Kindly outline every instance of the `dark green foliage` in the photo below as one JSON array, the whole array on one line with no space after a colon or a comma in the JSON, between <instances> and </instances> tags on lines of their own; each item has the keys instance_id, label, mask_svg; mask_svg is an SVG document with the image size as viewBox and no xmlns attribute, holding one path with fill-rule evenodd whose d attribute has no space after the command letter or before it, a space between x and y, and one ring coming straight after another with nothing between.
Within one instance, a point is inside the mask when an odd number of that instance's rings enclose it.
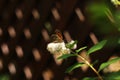
<instances>
[{"instance_id":1,"label":"dark green foliage","mask_svg":"<svg viewBox=\"0 0 120 80\"><path fill-rule=\"evenodd\" d=\"M114 72L105 74L104 76L104 80L120 80L120 71L116 72Z\"/></svg>"},{"instance_id":2,"label":"dark green foliage","mask_svg":"<svg viewBox=\"0 0 120 80\"><path fill-rule=\"evenodd\" d=\"M97 78L93 77L86 77L81 80L97 80Z\"/></svg>"},{"instance_id":3,"label":"dark green foliage","mask_svg":"<svg viewBox=\"0 0 120 80\"><path fill-rule=\"evenodd\" d=\"M10 80L8 75L0 75L0 80Z\"/></svg>"}]
</instances>

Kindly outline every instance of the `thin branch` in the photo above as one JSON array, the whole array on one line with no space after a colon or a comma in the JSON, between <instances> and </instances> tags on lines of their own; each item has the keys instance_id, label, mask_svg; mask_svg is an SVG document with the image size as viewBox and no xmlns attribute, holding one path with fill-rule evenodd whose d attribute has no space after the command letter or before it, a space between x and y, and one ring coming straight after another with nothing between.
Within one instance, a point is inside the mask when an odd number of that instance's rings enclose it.
<instances>
[{"instance_id":1,"label":"thin branch","mask_svg":"<svg viewBox=\"0 0 120 80\"><path fill-rule=\"evenodd\" d=\"M99 80L103 80L102 76L101 76L97 70L88 62L85 58L77 54L78 57L82 59L85 63L86 64L96 73L99 79Z\"/></svg>"}]
</instances>

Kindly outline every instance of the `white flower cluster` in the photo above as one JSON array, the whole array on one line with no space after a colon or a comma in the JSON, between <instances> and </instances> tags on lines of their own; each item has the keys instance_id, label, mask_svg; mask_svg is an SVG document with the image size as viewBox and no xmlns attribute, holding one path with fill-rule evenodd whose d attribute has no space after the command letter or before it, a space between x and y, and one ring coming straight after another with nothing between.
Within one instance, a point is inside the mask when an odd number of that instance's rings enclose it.
<instances>
[{"instance_id":1,"label":"white flower cluster","mask_svg":"<svg viewBox=\"0 0 120 80\"><path fill-rule=\"evenodd\" d=\"M68 48L66 48L66 46L65 42L60 42L58 43L52 42L47 45L47 50L52 54L58 55L58 57L62 55L63 54L70 54L70 49ZM73 47L74 50L77 46L76 43ZM71 42L68 43L70 44L74 43L73 39Z\"/></svg>"}]
</instances>

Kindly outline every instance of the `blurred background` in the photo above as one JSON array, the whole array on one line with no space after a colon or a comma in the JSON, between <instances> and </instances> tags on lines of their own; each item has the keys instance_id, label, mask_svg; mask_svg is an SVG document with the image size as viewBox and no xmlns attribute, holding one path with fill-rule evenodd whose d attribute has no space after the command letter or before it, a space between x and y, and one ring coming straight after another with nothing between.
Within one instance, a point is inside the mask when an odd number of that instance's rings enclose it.
<instances>
[{"instance_id":1,"label":"blurred background","mask_svg":"<svg viewBox=\"0 0 120 80\"><path fill-rule=\"evenodd\" d=\"M120 56L120 22L119 24L120 18L120 8L118 4L118 6L113 4L110 0L0 0L0 76L1 80L80 80L85 77L93 77L97 75L86 65L84 67L76 69L70 73L65 73L65 70L70 66L76 62L80 62L82 60L80 60L75 57L69 58L66 60L61 61L63 62L58 62L55 60L53 55L48 52L46 48L48 43L50 42L50 38L51 34L53 34L56 29L59 29L62 33L63 37L66 42L68 42L72 40L76 40L78 41L77 48L83 47L84 46L88 46L86 50L88 49L95 44L102 40L107 39L108 41L106 45L102 50L98 51L91 55L89 57L85 55L85 51L84 51L80 54L85 57L88 61L93 62L97 60L99 61L96 65L95 63L95 68L98 69L99 64L106 61L112 56ZM104 72L100 72L101 75Z\"/></svg>"}]
</instances>

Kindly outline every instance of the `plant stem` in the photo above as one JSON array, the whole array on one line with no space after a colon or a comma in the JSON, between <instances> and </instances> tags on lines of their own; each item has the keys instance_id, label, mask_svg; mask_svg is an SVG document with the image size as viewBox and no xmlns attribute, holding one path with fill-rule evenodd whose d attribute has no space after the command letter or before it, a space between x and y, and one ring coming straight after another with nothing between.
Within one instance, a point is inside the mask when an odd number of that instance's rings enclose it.
<instances>
[{"instance_id":1,"label":"plant stem","mask_svg":"<svg viewBox=\"0 0 120 80\"><path fill-rule=\"evenodd\" d=\"M102 76L101 76L97 70L88 62L85 58L77 54L77 56L83 60L92 70L96 73L99 79L99 80L103 80Z\"/></svg>"}]
</instances>

